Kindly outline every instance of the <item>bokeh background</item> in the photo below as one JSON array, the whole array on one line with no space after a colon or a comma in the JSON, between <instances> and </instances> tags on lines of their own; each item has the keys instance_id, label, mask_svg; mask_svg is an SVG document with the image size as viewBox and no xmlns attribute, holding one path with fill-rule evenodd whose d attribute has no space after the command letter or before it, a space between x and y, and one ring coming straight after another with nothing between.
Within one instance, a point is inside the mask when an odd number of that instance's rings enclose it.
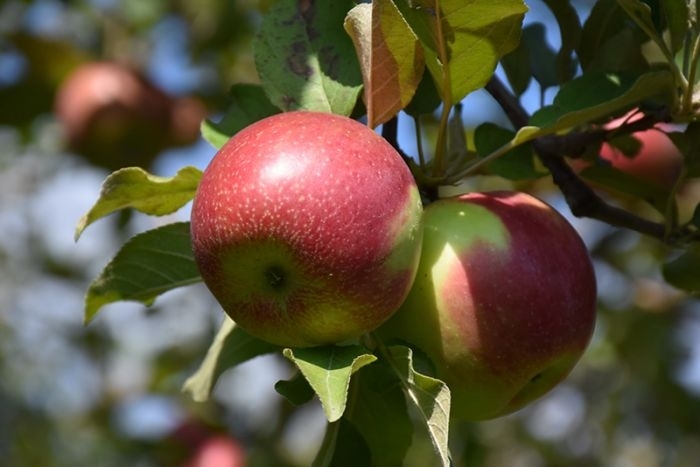
<instances>
[{"instance_id":1,"label":"bokeh background","mask_svg":"<svg viewBox=\"0 0 700 467\"><path fill-rule=\"evenodd\" d=\"M179 466L234 467L244 453L249 466L305 466L311 463L324 431L324 418L317 401L293 410L272 388L277 379L289 377L292 370L276 355L258 358L223 374L209 403L193 403L181 390L182 383L197 368L222 318L221 311L201 284L164 294L150 309L130 302L108 305L87 327L83 323L83 295L88 285L128 236L161 224L188 218L188 207L164 219L133 215L112 216L89 227L77 244L73 238L76 223L98 197L101 183L109 171L65 146L65 131L53 110L57 90L71 71L84 62L107 60L129 63L169 97L196 97L214 120L226 108L228 88L234 83L257 82L250 42L261 16L274 0L41 0L35 1L1 0L0 5L0 465L10 467L47 466ZM584 238L593 256L600 290L598 327L589 351L567 380L540 401L515 414L497 420L453 427L455 465L528 467L553 466L696 466L700 455L700 301L664 285L658 266L668 252L656 241L593 221L573 219L547 179L524 187L540 195L568 216ZM187 164L203 169L216 151L199 138L181 147L161 147L148 167L154 174L170 176ZM468 131L485 119L507 125L506 119L486 93L476 92L465 100L462 113ZM528 0L527 23L543 22L551 47L558 48L560 31L540 0ZM534 81L522 101L531 111L550 99L557 89L540 90ZM210 439L224 440L218 459L188 465ZM400 117L400 139L408 153L415 153L411 121ZM508 182L485 177L474 182L478 188L508 187ZM573 2L584 21L593 1L581 0ZM422 465L419 454L410 465Z\"/></svg>"}]
</instances>

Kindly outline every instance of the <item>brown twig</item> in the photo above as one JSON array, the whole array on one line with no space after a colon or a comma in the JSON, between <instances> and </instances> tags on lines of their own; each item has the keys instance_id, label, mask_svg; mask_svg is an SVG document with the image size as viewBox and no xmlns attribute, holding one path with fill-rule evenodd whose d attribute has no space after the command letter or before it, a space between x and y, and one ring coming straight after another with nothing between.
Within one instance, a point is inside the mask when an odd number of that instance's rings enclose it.
<instances>
[{"instance_id":1,"label":"brown twig","mask_svg":"<svg viewBox=\"0 0 700 467\"><path fill-rule=\"evenodd\" d=\"M575 216L593 218L611 225L635 231L658 239L667 241L682 234L681 232L669 233L665 225L645 219L625 210L610 205L603 200L582 180L574 172L562 156L581 154L587 144L605 141L610 131L597 131L559 136L549 136L537 139L532 144L534 151L551 174L553 181L560 189L571 211ZM527 125L529 116L518 100L495 75L485 88L501 106L509 119L516 129ZM633 122L624 131L631 132L649 128L659 121L660 116L652 115Z\"/></svg>"}]
</instances>

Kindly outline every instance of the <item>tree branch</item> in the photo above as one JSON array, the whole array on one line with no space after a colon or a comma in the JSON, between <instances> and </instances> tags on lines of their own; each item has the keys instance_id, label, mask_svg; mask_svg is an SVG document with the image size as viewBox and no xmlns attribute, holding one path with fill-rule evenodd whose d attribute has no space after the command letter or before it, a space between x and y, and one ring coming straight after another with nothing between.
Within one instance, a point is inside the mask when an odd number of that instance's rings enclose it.
<instances>
[{"instance_id":1,"label":"tree branch","mask_svg":"<svg viewBox=\"0 0 700 467\"><path fill-rule=\"evenodd\" d=\"M562 156L570 154L574 156L582 153L586 145L596 141L601 142L607 139L608 131L602 130L597 132L577 133L561 136L549 136L536 139L532 144L534 151L551 174L553 181L560 189L571 211L575 216L593 218L611 225L635 231L662 240L669 240L666 225L642 218L627 211L610 205L603 200L584 182L574 172ZM493 76L485 88L501 106L509 119L516 129L526 126L530 117L518 100L497 77ZM649 128L658 121L657 115L631 122L629 132L638 131L643 128Z\"/></svg>"}]
</instances>

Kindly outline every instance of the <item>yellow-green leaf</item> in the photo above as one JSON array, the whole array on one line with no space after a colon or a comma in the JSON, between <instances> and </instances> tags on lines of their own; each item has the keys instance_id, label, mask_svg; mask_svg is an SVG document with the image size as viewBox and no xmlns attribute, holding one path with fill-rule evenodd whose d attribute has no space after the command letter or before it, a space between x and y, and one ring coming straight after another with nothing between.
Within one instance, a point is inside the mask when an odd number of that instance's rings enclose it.
<instances>
[{"instance_id":1,"label":"yellow-green leaf","mask_svg":"<svg viewBox=\"0 0 700 467\"><path fill-rule=\"evenodd\" d=\"M360 61L364 87L364 99L367 110L368 122L369 127L375 127L389 120L410 102L421 79L424 66L423 52L417 38L391 0L376 0L369 4L359 4L350 11L345 20L345 28L352 39Z\"/></svg>"},{"instance_id":2,"label":"yellow-green leaf","mask_svg":"<svg viewBox=\"0 0 700 467\"><path fill-rule=\"evenodd\" d=\"M119 170L109 175L103 184L99 198L93 207L80 219L76 228L75 239L77 240L88 225L105 216L121 209L134 208L146 214L158 216L170 214L183 206L194 197L202 172L195 167L184 167L173 177L166 178L153 175L136 166Z\"/></svg>"}]
</instances>

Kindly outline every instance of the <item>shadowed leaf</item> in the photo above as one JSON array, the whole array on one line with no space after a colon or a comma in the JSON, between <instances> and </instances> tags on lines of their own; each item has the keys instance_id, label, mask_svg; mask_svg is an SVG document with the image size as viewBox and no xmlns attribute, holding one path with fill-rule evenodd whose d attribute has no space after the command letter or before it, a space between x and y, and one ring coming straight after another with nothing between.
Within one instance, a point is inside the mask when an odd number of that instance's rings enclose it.
<instances>
[{"instance_id":1,"label":"shadowed leaf","mask_svg":"<svg viewBox=\"0 0 700 467\"><path fill-rule=\"evenodd\" d=\"M231 319L226 316L218 332L209 348L205 357L197 371L186 380L183 386L183 391L189 394L196 401L200 402L208 400L216 382L221 374L228 369L255 357L279 350L278 347L255 338L236 325Z\"/></svg>"},{"instance_id":2,"label":"shadowed leaf","mask_svg":"<svg viewBox=\"0 0 700 467\"><path fill-rule=\"evenodd\" d=\"M90 284L85 299L85 321L89 322L104 305L123 300L137 301L150 305L158 295L176 288L200 282L201 278L193 257L189 232L189 223L170 224L136 235L126 242L97 278Z\"/></svg>"}]
</instances>

